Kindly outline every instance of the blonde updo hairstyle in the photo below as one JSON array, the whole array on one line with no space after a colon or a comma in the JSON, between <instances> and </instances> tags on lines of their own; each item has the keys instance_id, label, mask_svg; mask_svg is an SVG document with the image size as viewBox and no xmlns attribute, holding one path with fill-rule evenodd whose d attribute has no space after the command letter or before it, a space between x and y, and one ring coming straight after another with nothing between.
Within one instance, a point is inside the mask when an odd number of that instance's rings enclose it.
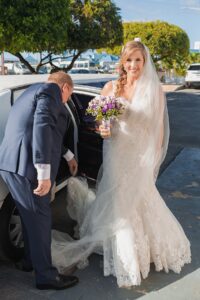
<instances>
[{"instance_id":1,"label":"blonde updo hairstyle","mask_svg":"<svg viewBox=\"0 0 200 300\"><path fill-rule=\"evenodd\" d=\"M144 64L146 60L146 51L144 45L139 41L130 41L126 43L122 50L121 57L119 63L119 77L116 83L116 85L115 96L120 97L123 92L124 86L127 82L127 74L124 68L124 64L133 52L137 50L141 51L142 54L144 59Z\"/></svg>"}]
</instances>

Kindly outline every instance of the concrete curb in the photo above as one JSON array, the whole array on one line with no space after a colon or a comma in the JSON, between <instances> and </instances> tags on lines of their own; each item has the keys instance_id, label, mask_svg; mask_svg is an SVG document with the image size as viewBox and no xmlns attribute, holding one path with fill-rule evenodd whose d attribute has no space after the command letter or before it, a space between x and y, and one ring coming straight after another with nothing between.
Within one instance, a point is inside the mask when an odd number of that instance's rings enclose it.
<instances>
[{"instance_id":1,"label":"concrete curb","mask_svg":"<svg viewBox=\"0 0 200 300\"><path fill-rule=\"evenodd\" d=\"M166 92L171 92L179 90L184 89L184 85L179 85L173 84L169 85L165 84L162 84L163 90Z\"/></svg>"},{"instance_id":2,"label":"concrete curb","mask_svg":"<svg viewBox=\"0 0 200 300\"><path fill-rule=\"evenodd\" d=\"M197 270L177 281L163 288L158 291L149 293L149 294L138 298L141 300L170 300L168 299L175 300L199 300L200 298L200 290L199 286L200 280L200 269L197 269Z\"/></svg>"}]
</instances>

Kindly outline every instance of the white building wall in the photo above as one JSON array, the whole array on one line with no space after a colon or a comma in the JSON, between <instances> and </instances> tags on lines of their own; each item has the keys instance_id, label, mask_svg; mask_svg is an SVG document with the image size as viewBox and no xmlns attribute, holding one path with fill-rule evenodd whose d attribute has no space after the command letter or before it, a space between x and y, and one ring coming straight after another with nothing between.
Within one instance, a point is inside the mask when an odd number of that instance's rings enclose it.
<instances>
[{"instance_id":1,"label":"white building wall","mask_svg":"<svg viewBox=\"0 0 200 300\"><path fill-rule=\"evenodd\" d=\"M195 41L194 46L195 51L196 50L200 50L200 41Z\"/></svg>"}]
</instances>

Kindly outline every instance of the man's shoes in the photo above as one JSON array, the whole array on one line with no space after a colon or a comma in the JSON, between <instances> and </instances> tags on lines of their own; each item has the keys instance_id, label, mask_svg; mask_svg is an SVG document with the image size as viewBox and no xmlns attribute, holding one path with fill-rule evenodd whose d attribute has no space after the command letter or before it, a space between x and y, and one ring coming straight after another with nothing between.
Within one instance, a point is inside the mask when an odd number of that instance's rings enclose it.
<instances>
[{"instance_id":1,"label":"man's shoes","mask_svg":"<svg viewBox=\"0 0 200 300\"><path fill-rule=\"evenodd\" d=\"M32 265L29 264L25 262L26 261L22 259L22 260L19 261L15 263L16 270L17 269L21 271L28 272L34 271L33 270L33 269Z\"/></svg>"},{"instance_id":2,"label":"man's shoes","mask_svg":"<svg viewBox=\"0 0 200 300\"><path fill-rule=\"evenodd\" d=\"M36 284L36 288L42 290L47 290L51 289L56 290L60 290L64 289L69 288L75 285L79 282L78 278L75 276L68 276L60 274L55 278L55 279L48 283L44 284Z\"/></svg>"}]
</instances>

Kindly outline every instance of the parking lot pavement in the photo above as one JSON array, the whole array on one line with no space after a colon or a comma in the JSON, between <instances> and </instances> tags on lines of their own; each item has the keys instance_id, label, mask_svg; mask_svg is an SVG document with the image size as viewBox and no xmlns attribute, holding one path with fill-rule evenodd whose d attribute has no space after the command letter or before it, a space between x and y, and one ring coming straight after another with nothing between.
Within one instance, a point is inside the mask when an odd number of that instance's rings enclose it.
<instances>
[{"instance_id":1,"label":"parking lot pavement","mask_svg":"<svg viewBox=\"0 0 200 300\"><path fill-rule=\"evenodd\" d=\"M103 300L132 300L136 299L147 300L200 300L200 286L199 282L200 274L200 242L199 238L200 226L200 149L192 148L184 148L161 175L158 180L157 185L159 190L166 202L166 203L183 227L191 243L192 255L192 263L185 266L180 274L174 274L172 271L167 274L163 272L155 272L153 265L149 277L145 280L143 280L141 285L130 290L126 289L118 289L115 278L111 276L107 277L103 277L103 266L102 257L97 255L92 255L90 259L90 264L86 269L77 271L75 274L80 278L80 283L76 286L70 289L61 291L39 291L34 288L34 275L29 273L24 273L16 270L8 263L0 263L0 298L6 300L43 300ZM59 198L54 204L56 214L59 214L60 207L65 208L65 196L60 193ZM64 212L61 217L57 216L58 221L55 220L55 227L59 228L64 218Z\"/></svg>"}]
</instances>

